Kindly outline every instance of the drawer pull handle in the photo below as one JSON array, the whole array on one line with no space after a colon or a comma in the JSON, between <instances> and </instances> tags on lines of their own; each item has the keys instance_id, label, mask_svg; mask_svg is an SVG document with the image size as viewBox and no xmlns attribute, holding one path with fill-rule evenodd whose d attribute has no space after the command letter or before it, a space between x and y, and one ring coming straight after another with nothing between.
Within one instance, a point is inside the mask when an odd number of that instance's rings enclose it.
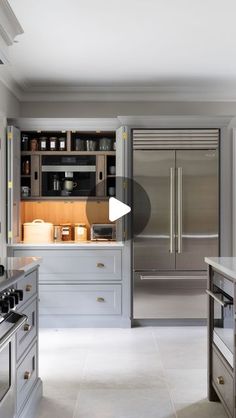
<instances>
[{"instance_id":1,"label":"drawer pull handle","mask_svg":"<svg viewBox=\"0 0 236 418\"><path fill-rule=\"evenodd\" d=\"M32 289L32 285L31 284L27 284L26 287L26 292L30 292Z\"/></svg>"},{"instance_id":2,"label":"drawer pull handle","mask_svg":"<svg viewBox=\"0 0 236 418\"><path fill-rule=\"evenodd\" d=\"M220 377L217 377L217 383L220 385L224 385L225 381L224 383L224 378L222 376L218 376Z\"/></svg>"},{"instance_id":3,"label":"drawer pull handle","mask_svg":"<svg viewBox=\"0 0 236 418\"><path fill-rule=\"evenodd\" d=\"M28 332L29 331L31 330L31 325L26 323L24 326L24 331Z\"/></svg>"},{"instance_id":4,"label":"drawer pull handle","mask_svg":"<svg viewBox=\"0 0 236 418\"><path fill-rule=\"evenodd\" d=\"M105 299L102 297L97 297L96 301L97 299L97 302L105 302Z\"/></svg>"},{"instance_id":5,"label":"drawer pull handle","mask_svg":"<svg viewBox=\"0 0 236 418\"><path fill-rule=\"evenodd\" d=\"M27 371L24 373L24 380L29 380L31 377L31 372Z\"/></svg>"},{"instance_id":6,"label":"drawer pull handle","mask_svg":"<svg viewBox=\"0 0 236 418\"><path fill-rule=\"evenodd\" d=\"M97 267L100 268L104 268L105 267L104 263L97 263Z\"/></svg>"}]
</instances>

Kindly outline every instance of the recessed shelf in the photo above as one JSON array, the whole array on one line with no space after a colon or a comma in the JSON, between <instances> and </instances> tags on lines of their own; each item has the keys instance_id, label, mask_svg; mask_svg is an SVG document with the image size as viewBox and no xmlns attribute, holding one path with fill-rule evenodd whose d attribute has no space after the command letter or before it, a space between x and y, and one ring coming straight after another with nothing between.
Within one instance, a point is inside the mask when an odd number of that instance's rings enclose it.
<instances>
[{"instance_id":1,"label":"recessed shelf","mask_svg":"<svg viewBox=\"0 0 236 418\"><path fill-rule=\"evenodd\" d=\"M22 151L21 154L22 156L41 155L101 155L114 156L116 155L116 151Z\"/></svg>"}]
</instances>

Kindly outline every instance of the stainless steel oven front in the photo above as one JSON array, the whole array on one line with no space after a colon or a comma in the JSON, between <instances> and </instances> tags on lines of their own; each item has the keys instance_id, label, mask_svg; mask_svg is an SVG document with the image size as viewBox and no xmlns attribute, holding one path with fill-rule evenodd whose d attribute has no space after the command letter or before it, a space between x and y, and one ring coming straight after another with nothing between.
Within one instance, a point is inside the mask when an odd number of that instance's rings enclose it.
<instances>
[{"instance_id":1,"label":"stainless steel oven front","mask_svg":"<svg viewBox=\"0 0 236 418\"><path fill-rule=\"evenodd\" d=\"M27 317L11 311L0 323L0 417L9 418L13 418L15 413L15 344L15 335L17 331L27 319Z\"/></svg>"},{"instance_id":2,"label":"stainless steel oven front","mask_svg":"<svg viewBox=\"0 0 236 418\"><path fill-rule=\"evenodd\" d=\"M212 285L212 289L206 291L211 297L213 305L213 342L217 347L231 366L233 369L234 335L234 306L233 302L234 298L234 286L232 282L216 272L214 272L213 280Z\"/></svg>"}]
</instances>

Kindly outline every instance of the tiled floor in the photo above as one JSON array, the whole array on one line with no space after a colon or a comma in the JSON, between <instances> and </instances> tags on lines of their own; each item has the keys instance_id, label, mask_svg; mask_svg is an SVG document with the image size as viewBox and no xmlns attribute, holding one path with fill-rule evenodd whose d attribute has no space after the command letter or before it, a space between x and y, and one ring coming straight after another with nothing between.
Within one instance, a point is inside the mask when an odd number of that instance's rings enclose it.
<instances>
[{"instance_id":1,"label":"tiled floor","mask_svg":"<svg viewBox=\"0 0 236 418\"><path fill-rule=\"evenodd\" d=\"M227 418L220 403L209 403L206 399L206 329L202 327L161 327L157 328L148 327L129 329L80 329L40 330L40 374L44 383L44 395L37 418L211 418Z\"/></svg>"}]
</instances>

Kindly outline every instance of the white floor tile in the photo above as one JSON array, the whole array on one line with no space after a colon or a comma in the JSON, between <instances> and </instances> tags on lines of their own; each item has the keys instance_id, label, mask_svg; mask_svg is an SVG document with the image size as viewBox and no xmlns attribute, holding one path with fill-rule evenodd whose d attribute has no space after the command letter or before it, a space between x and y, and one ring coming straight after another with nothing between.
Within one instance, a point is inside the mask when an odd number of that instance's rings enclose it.
<instances>
[{"instance_id":1,"label":"white floor tile","mask_svg":"<svg viewBox=\"0 0 236 418\"><path fill-rule=\"evenodd\" d=\"M115 390L109 389L107 390L84 390L80 391L76 408L74 418L175 418L174 410L171 404L168 392L169 391L161 389L131 390Z\"/></svg>"},{"instance_id":2,"label":"white floor tile","mask_svg":"<svg viewBox=\"0 0 236 418\"><path fill-rule=\"evenodd\" d=\"M44 387L44 396L39 409L38 418L191 418L208 418L212 416L216 418L225 418L221 404L206 402L206 359L207 355L206 346L206 327L161 327L155 328L147 327L130 329L40 329L40 357L39 368Z\"/></svg>"}]
</instances>

